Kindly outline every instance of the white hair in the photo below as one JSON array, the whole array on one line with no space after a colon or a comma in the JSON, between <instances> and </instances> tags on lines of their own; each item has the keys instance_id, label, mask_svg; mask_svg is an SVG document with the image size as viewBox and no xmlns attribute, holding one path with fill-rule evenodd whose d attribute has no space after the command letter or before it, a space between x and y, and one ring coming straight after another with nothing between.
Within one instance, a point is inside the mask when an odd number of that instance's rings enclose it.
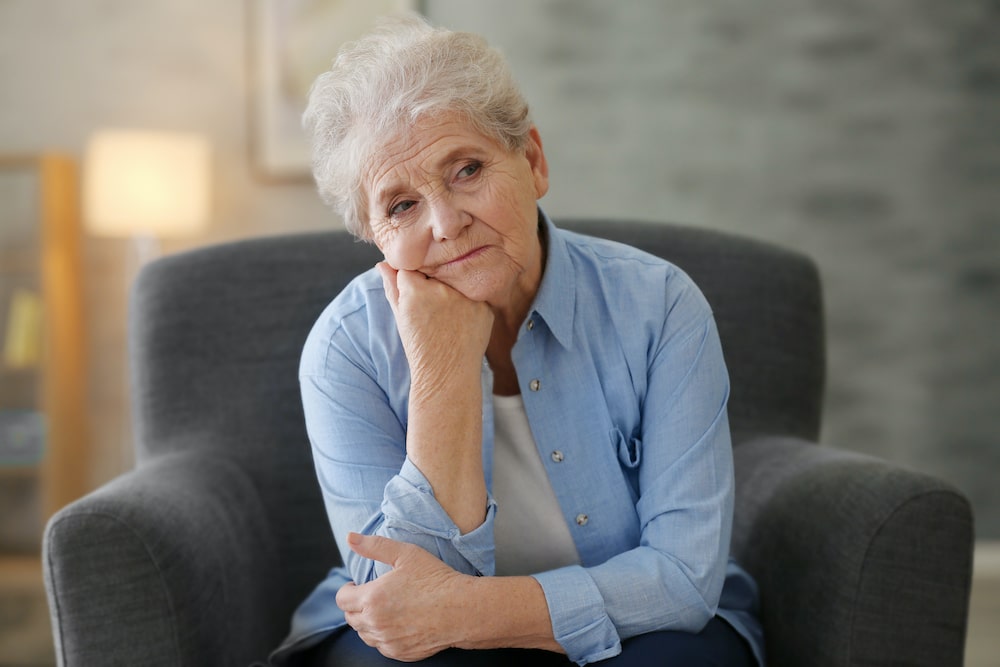
<instances>
[{"instance_id":1,"label":"white hair","mask_svg":"<svg viewBox=\"0 0 1000 667\"><path fill-rule=\"evenodd\" d=\"M341 48L330 70L318 76L312 87L302 123L311 141L313 174L321 198L343 217L347 229L360 239L370 238L366 200L361 185L363 165L370 159L381 141L400 136L422 118L449 113L459 113L478 131L511 151L524 148L531 126L528 107L502 55L478 35L432 27L419 15L409 14L382 21L372 33Z\"/></svg>"}]
</instances>

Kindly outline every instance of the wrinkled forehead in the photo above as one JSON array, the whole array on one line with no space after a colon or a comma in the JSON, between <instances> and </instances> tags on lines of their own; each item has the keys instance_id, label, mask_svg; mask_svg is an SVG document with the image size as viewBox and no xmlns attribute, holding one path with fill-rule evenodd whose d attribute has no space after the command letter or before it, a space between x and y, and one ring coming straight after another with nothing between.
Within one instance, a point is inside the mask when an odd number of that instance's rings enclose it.
<instances>
[{"instance_id":1,"label":"wrinkled forehead","mask_svg":"<svg viewBox=\"0 0 1000 667\"><path fill-rule=\"evenodd\" d=\"M460 114L447 114L439 117L427 116L412 124L403 124L393 129L371 137L359 172L361 188L374 204L383 188L407 186L405 181L433 176L457 160L467 157L483 159L507 153L507 149L494 139L483 134ZM408 185L419 185L415 182Z\"/></svg>"}]
</instances>

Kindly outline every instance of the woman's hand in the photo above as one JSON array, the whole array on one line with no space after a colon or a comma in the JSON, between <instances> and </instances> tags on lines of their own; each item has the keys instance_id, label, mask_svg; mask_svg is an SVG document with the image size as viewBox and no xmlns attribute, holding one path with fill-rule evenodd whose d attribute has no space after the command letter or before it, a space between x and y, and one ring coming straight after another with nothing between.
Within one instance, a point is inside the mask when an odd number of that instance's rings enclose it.
<instances>
[{"instance_id":1,"label":"woman's hand","mask_svg":"<svg viewBox=\"0 0 1000 667\"><path fill-rule=\"evenodd\" d=\"M544 591L533 577L475 577L459 573L420 547L383 537L349 533L347 542L358 555L392 565L393 569L375 580L359 586L349 583L338 591L336 601L351 626L364 642L388 657L404 661L414 661L426 658L446 648L481 649L504 647L532 648L564 653L564 649L554 639Z\"/></svg>"},{"instance_id":2,"label":"woman's hand","mask_svg":"<svg viewBox=\"0 0 1000 667\"><path fill-rule=\"evenodd\" d=\"M376 265L381 274L387 298L393 310L410 367L415 390L425 388L431 391L440 391L443 386L459 377L479 377L482 361L492 331L493 314L487 303L472 301L450 286L415 271L397 271L383 261Z\"/></svg>"},{"instance_id":3,"label":"woman's hand","mask_svg":"<svg viewBox=\"0 0 1000 667\"><path fill-rule=\"evenodd\" d=\"M361 639L387 657L406 662L420 660L459 643L464 613L460 613L464 585L473 578L459 573L420 547L379 536L365 536L351 532L347 538L351 548L361 556L389 564L393 569L374 581L358 586L351 583L341 588L336 597L337 604L345 613L346 620L358 633Z\"/></svg>"}]
</instances>

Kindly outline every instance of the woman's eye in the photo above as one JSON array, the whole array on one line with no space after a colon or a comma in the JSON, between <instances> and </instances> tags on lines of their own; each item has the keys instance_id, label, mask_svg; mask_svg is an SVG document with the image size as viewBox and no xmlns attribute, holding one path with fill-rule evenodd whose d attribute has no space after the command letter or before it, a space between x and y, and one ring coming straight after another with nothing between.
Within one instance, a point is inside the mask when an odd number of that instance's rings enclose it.
<instances>
[{"instance_id":1,"label":"woman's eye","mask_svg":"<svg viewBox=\"0 0 1000 667\"><path fill-rule=\"evenodd\" d=\"M458 178L467 178L472 176L476 174L481 168L481 163L475 162L467 165L461 169L458 173Z\"/></svg>"},{"instance_id":2,"label":"woman's eye","mask_svg":"<svg viewBox=\"0 0 1000 667\"><path fill-rule=\"evenodd\" d=\"M409 210L417 203L411 200L407 200L398 203L389 209L390 216L396 216L404 213Z\"/></svg>"}]
</instances>

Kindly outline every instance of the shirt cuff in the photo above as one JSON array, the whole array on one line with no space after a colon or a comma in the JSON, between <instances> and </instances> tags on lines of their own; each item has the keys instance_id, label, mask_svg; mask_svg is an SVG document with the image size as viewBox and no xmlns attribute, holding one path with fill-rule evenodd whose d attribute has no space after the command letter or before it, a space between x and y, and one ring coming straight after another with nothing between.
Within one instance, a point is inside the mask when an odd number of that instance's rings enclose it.
<instances>
[{"instance_id":1,"label":"shirt cuff","mask_svg":"<svg viewBox=\"0 0 1000 667\"><path fill-rule=\"evenodd\" d=\"M495 499L489 494L483 524L464 535L434 497L431 485L410 459L406 457L399 473L387 484L381 508L384 520L381 533L388 537L421 546L461 573L482 576L493 576L495 569L494 520L496 509Z\"/></svg>"},{"instance_id":2,"label":"shirt cuff","mask_svg":"<svg viewBox=\"0 0 1000 667\"><path fill-rule=\"evenodd\" d=\"M542 587L548 606L554 637L566 652L569 659L581 665L606 659L618 655L621 651L620 636L605 610L602 594L588 573L581 566L572 566L533 575Z\"/></svg>"}]
</instances>

